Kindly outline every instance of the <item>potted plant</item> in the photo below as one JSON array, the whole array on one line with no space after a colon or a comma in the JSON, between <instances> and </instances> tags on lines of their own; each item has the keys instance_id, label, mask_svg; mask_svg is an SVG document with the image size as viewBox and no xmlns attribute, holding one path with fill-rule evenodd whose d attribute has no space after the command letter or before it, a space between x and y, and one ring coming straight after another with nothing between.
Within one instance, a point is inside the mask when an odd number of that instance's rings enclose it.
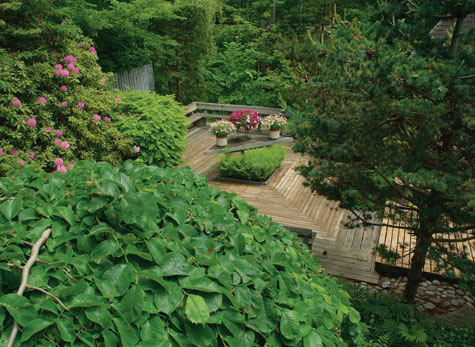
<instances>
[{"instance_id":1,"label":"potted plant","mask_svg":"<svg viewBox=\"0 0 475 347\"><path fill-rule=\"evenodd\" d=\"M211 123L210 127L210 131L214 134L216 135L216 145L220 147L223 147L227 145L227 136L233 132L237 130L236 129L235 125L231 122L223 119L224 120L219 120L213 123Z\"/></svg>"},{"instance_id":2,"label":"potted plant","mask_svg":"<svg viewBox=\"0 0 475 347\"><path fill-rule=\"evenodd\" d=\"M240 128L244 129L246 135L246 139L248 139L248 134L249 130L255 128L259 125L260 121L259 117L258 112L249 110L237 110L232 112L228 118L228 121L232 122L236 128L238 132Z\"/></svg>"},{"instance_id":3,"label":"potted plant","mask_svg":"<svg viewBox=\"0 0 475 347\"><path fill-rule=\"evenodd\" d=\"M273 114L264 118L261 122L261 124L262 128L270 130L269 131L269 135L271 139L278 139L280 136L280 131L285 125L287 121L286 118L278 114Z\"/></svg>"}]
</instances>

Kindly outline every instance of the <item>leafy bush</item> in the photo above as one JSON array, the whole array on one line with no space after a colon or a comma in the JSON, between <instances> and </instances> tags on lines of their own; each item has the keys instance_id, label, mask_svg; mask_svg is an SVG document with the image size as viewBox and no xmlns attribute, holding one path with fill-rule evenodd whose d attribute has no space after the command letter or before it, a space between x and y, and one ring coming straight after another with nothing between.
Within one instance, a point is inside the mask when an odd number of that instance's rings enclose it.
<instances>
[{"instance_id":1,"label":"leafy bush","mask_svg":"<svg viewBox=\"0 0 475 347\"><path fill-rule=\"evenodd\" d=\"M379 294L375 295L371 295L365 290L354 288L348 288L351 296L351 301L355 308L361 313L362 321L365 325L366 346L426 346L430 343L430 346L473 346L475 343L475 330L473 326L452 327L445 325L438 325L431 319L423 315L414 309L414 305L403 303L396 296Z\"/></svg>"},{"instance_id":2,"label":"leafy bush","mask_svg":"<svg viewBox=\"0 0 475 347\"><path fill-rule=\"evenodd\" d=\"M142 93L135 91L133 92L120 93L121 102L118 108L118 112L114 118L119 122L114 122L118 130L124 135L131 138L134 144L140 146L140 152L138 160L151 164L163 167L173 167L181 163L182 159L182 154L185 149L187 130L187 119L184 114L184 108L175 100L173 96L160 96L154 93ZM123 117L124 113L131 115L130 117Z\"/></svg>"},{"instance_id":3,"label":"leafy bush","mask_svg":"<svg viewBox=\"0 0 475 347\"><path fill-rule=\"evenodd\" d=\"M232 155L228 152L223 153L220 157L217 167L222 177L235 178L260 182L266 181L280 165L285 157L286 149L281 146L270 146L246 151L241 155Z\"/></svg>"},{"instance_id":4,"label":"leafy bush","mask_svg":"<svg viewBox=\"0 0 475 347\"><path fill-rule=\"evenodd\" d=\"M20 166L32 166L48 171L56 169L55 159L60 158L63 162L63 170L68 165L82 159L104 160L113 163L121 163L132 150L133 145L130 140L124 137L112 126L103 121L116 105L115 96L108 88L108 75L102 73L91 41L81 36L73 26L55 24L45 20L49 13L44 8L52 5L44 1L36 2L29 1L21 3L8 3L0 7L0 16L5 20L0 31L0 144L3 154L0 154L0 175ZM56 136L56 129L62 132L61 136Z\"/></svg>"},{"instance_id":5,"label":"leafy bush","mask_svg":"<svg viewBox=\"0 0 475 347\"><path fill-rule=\"evenodd\" d=\"M264 216L258 215L256 209L237 196L208 186L204 176L196 176L187 168L175 170L155 167L128 161L120 168L113 168L108 163L81 162L65 175L40 173L28 167L0 180L0 345L4 346L12 328L12 315L23 329L17 340L28 346L45 346L73 344L77 346L262 346L266 343L273 346L343 345L347 342L362 343L358 312L349 305L349 295L322 271L311 254L294 235ZM52 228L52 233L39 255L40 263L35 263L28 279L29 288L22 297L15 294L20 282L20 268L30 255L30 243L35 243L46 228ZM68 310L63 309L58 301L33 287L42 288L60 300Z\"/></svg>"}]
</instances>

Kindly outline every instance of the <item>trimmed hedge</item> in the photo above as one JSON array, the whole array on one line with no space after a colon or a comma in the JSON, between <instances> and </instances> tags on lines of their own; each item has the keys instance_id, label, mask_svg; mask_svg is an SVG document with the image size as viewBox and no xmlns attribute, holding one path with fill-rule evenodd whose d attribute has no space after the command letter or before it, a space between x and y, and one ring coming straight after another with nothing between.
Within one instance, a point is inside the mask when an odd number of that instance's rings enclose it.
<instances>
[{"instance_id":1,"label":"trimmed hedge","mask_svg":"<svg viewBox=\"0 0 475 347\"><path fill-rule=\"evenodd\" d=\"M174 96L161 96L154 93L143 93L135 91L131 92L123 92L119 93L121 101L117 112L114 116L115 122L113 123L124 136L131 138L133 143L140 148L138 160L148 164L156 165L162 167L174 167L178 165L182 162L182 154L186 148L187 124L187 119L184 114L184 107L174 100ZM130 116L123 116L127 114Z\"/></svg>"},{"instance_id":2,"label":"trimmed hedge","mask_svg":"<svg viewBox=\"0 0 475 347\"><path fill-rule=\"evenodd\" d=\"M349 305L349 295L323 272L308 249L291 233L267 217L258 215L256 209L237 196L208 186L205 176L195 175L187 168L175 170L155 167L129 161L115 169L109 163L79 162L68 174L48 174L27 168L0 179L0 345L5 346L15 317L22 329L16 341L29 346L140 346L279 346L284 345L303 346L361 344L362 335L358 312ZM52 234L40 251L39 257L43 262L34 264L28 280L29 285L46 290L63 302L67 311L53 298L37 290L27 290L23 297L15 294L20 282L20 268L30 256L30 243L35 243L46 228L52 228Z\"/></svg>"}]
</instances>

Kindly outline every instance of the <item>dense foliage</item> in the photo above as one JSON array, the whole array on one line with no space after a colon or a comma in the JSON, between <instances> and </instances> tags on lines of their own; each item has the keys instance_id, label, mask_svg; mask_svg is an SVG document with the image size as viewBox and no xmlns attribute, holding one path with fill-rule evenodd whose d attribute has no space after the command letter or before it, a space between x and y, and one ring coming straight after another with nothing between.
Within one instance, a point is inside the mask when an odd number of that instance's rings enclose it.
<instances>
[{"instance_id":1,"label":"dense foliage","mask_svg":"<svg viewBox=\"0 0 475 347\"><path fill-rule=\"evenodd\" d=\"M184 109L180 104L176 102L173 96L160 96L154 93L127 92L125 93L118 93L121 101L114 114L112 123L119 131L123 135L131 139L134 144L140 148L138 160L148 164L164 167L174 167L181 163L182 159L182 154L185 149L186 138L188 126L187 119L184 115Z\"/></svg>"},{"instance_id":2,"label":"dense foliage","mask_svg":"<svg viewBox=\"0 0 475 347\"><path fill-rule=\"evenodd\" d=\"M370 346L377 347L382 346L387 347L392 346L396 347L401 346L425 346L429 345L434 347L451 346L469 347L475 345L475 330L473 325L461 326L451 326L444 324L437 324L435 321L415 310L413 305L407 304L402 302L396 297L392 295L382 295L384 294L370 295L367 291L355 287L348 288L351 298L351 302L360 313L364 324L365 346Z\"/></svg>"},{"instance_id":3,"label":"dense foliage","mask_svg":"<svg viewBox=\"0 0 475 347\"><path fill-rule=\"evenodd\" d=\"M473 289L473 263L460 248L458 253L453 252L454 245L447 242L463 242L473 239L475 230L475 186L473 181L475 132L473 81L474 73L473 46L461 45L456 55L452 48L430 38L428 25L436 14L457 13L462 17L473 10L474 2L438 2L421 0L411 4L381 1L378 7L368 10L363 21L340 21L333 26L328 40L322 44L316 44L315 49L320 58L318 73L312 82L319 95L314 104L308 106L307 112L297 113L295 132L297 142L295 150L313 155L313 160L301 168L311 187L319 193L342 202L342 206L355 212L355 224L384 226L396 224L414 234L417 239L405 294L406 300L413 301L427 255L435 260L442 269L446 265L457 267ZM380 221L373 220L375 211ZM473 31L458 36L470 35Z\"/></svg>"},{"instance_id":4,"label":"dense foliage","mask_svg":"<svg viewBox=\"0 0 475 347\"><path fill-rule=\"evenodd\" d=\"M170 170L127 161L122 167L114 168L108 164L83 161L65 175L57 173L53 175L27 168L0 179L0 344L5 346L14 317L23 329L18 339L23 344L38 346L66 345L83 346L233 346L294 345L298 346L343 345L352 341L360 345L362 338L358 312L350 306L348 294L323 272L310 253L294 234L263 216L237 196L208 186L204 176L196 176L188 169ZM46 228L52 228L52 233L39 255L40 262L35 263L28 279L29 288L23 297L15 294L20 281L21 267L29 257L31 243L35 243Z\"/></svg>"},{"instance_id":5,"label":"dense foliage","mask_svg":"<svg viewBox=\"0 0 475 347\"><path fill-rule=\"evenodd\" d=\"M232 155L228 152L224 152L220 157L217 166L217 168L221 176L259 182L265 182L281 164L285 157L286 148L279 146L269 146L267 147L259 148L245 151L243 154Z\"/></svg>"},{"instance_id":6,"label":"dense foliage","mask_svg":"<svg viewBox=\"0 0 475 347\"><path fill-rule=\"evenodd\" d=\"M79 34L76 28L52 23L48 21L54 13L49 2L41 1L6 2L0 6L0 16L4 22L0 27L0 143L3 154L0 154L0 175L4 175L10 169L22 166L32 166L48 171L55 170L59 166L63 171L80 159L106 160L112 163L120 163L132 150L132 142L123 136L111 125L98 120L107 116L116 106L115 95L109 89L109 76L101 72L92 42Z\"/></svg>"}]
</instances>

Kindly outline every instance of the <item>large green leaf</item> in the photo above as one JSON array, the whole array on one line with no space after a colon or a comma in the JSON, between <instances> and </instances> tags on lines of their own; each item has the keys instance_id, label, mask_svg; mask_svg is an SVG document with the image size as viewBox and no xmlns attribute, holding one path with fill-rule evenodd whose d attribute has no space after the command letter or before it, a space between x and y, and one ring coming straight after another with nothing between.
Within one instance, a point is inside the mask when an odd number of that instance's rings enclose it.
<instances>
[{"instance_id":1,"label":"large green leaf","mask_svg":"<svg viewBox=\"0 0 475 347\"><path fill-rule=\"evenodd\" d=\"M220 293L221 291L220 287L215 282L211 280L206 277L196 278L195 278L186 277L179 280L180 284L181 287L185 289L190 289L204 292L213 293Z\"/></svg>"},{"instance_id":2,"label":"large green leaf","mask_svg":"<svg viewBox=\"0 0 475 347\"><path fill-rule=\"evenodd\" d=\"M23 329L20 341L21 342L27 341L29 339L35 334L53 324L53 322L42 319L33 319L35 320L28 321L23 327Z\"/></svg>"},{"instance_id":3,"label":"large green leaf","mask_svg":"<svg viewBox=\"0 0 475 347\"><path fill-rule=\"evenodd\" d=\"M98 244L94 249L91 254L91 260L95 262L100 262L102 258L106 257L112 254L113 254L120 249L120 245L116 242L113 240L105 240Z\"/></svg>"},{"instance_id":4,"label":"large green leaf","mask_svg":"<svg viewBox=\"0 0 475 347\"><path fill-rule=\"evenodd\" d=\"M60 318L56 320L56 326L57 326L60 333L61 338L65 341L68 342L74 342L76 338L76 332L74 326L69 320Z\"/></svg>"},{"instance_id":5,"label":"large green leaf","mask_svg":"<svg viewBox=\"0 0 475 347\"><path fill-rule=\"evenodd\" d=\"M108 311L106 307L102 306L97 306L99 307L93 307L86 309L85 314L86 316L90 321L98 323L105 330L109 329L112 325L112 317L109 311Z\"/></svg>"},{"instance_id":6,"label":"large green leaf","mask_svg":"<svg viewBox=\"0 0 475 347\"><path fill-rule=\"evenodd\" d=\"M59 206L54 209L54 210L53 214L62 218L71 225L73 225L76 223L75 219L75 215L73 210L72 207L68 206Z\"/></svg>"},{"instance_id":7,"label":"large green leaf","mask_svg":"<svg viewBox=\"0 0 475 347\"><path fill-rule=\"evenodd\" d=\"M37 315L32 305L28 299L22 296L15 294L6 294L0 298L0 305L4 306L11 316L13 316L18 323L22 326L33 320L37 318Z\"/></svg>"},{"instance_id":8,"label":"large green leaf","mask_svg":"<svg viewBox=\"0 0 475 347\"><path fill-rule=\"evenodd\" d=\"M135 274L133 268L128 264L118 264L120 265L115 265L105 271L100 280L96 280L96 285L101 291L103 295L112 298L123 295L127 290L129 286L135 279Z\"/></svg>"},{"instance_id":9,"label":"large green leaf","mask_svg":"<svg viewBox=\"0 0 475 347\"><path fill-rule=\"evenodd\" d=\"M295 311L284 309L282 313L280 324L280 330L283 336L288 339L292 340L296 338L298 336L299 330L299 322L297 314Z\"/></svg>"},{"instance_id":10,"label":"large green leaf","mask_svg":"<svg viewBox=\"0 0 475 347\"><path fill-rule=\"evenodd\" d=\"M323 344L322 340L316 331L311 331L309 334L304 337L304 347L319 347L323 346Z\"/></svg>"},{"instance_id":11,"label":"large green leaf","mask_svg":"<svg viewBox=\"0 0 475 347\"><path fill-rule=\"evenodd\" d=\"M206 302L203 297L197 295L189 294L186 303L185 311L186 315L191 322L197 324L202 323L200 324L205 324L209 318L210 312Z\"/></svg>"},{"instance_id":12,"label":"large green leaf","mask_svg":"<svg viewBox=\"0 0 475 347\"><path fill-rule=\"evenodd\" d=\"M135 346L138 341L139 341L139 335L137 329L129 324L124 320L120 318L113 318L113 320L118 330L122 346Z\"/></svg>"},{"instance_id":13,"label":"large green leaf","mask_svg":"<svg viewBox=\"0 0 475 347\"><path fill-rule=\"evenodd\" d=\"M177 284L173 282L168 282L167 285L168 288L166 289L157 288L154 292L154 300L158 310L167 314L170 314L182 303L183 295L181 288Z\"/></svg>"},{"instance_id":14,"label":"large green leaf","mask_svg":"<svg viewBox=\"0 0 475 347\"><path fill-rule=\"evenodd\" d=\"M165 329L167 325L166 321L159 316L154 317L149 319L144 323L143 323L141 327L140 336L142 340L159 340L166 336Z\"/></svg>"},{"instance_id":15,"label":"large green leaf","mask_svg":"<svg viewBox=\"0 0 475 347\"><path fill-rule=\"evenodd\" d=\"M0 205L0 209L5 217L9 220L11 220L16 217L19 213L23 205L23 200L19 198L17 198L12 200L10 199L6 201Z\"/></svg>"}]
</instances>

